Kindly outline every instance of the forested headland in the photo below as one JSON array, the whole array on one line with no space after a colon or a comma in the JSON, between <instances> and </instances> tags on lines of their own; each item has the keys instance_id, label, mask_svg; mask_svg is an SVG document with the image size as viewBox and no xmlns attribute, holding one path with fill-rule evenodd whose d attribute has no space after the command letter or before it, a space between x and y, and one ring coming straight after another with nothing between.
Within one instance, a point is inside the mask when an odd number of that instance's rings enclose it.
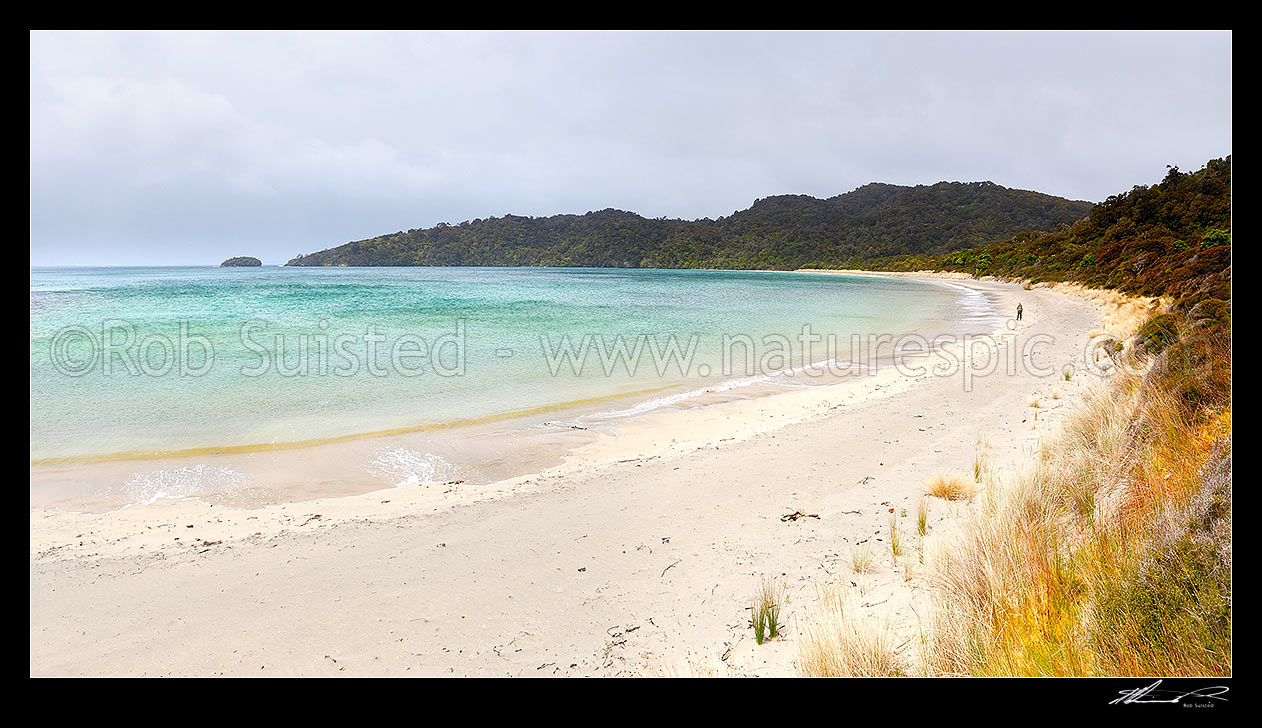
<instances>
[{"instance_id":1,"label":"forested headland","mask_svg":"<svg viewBox=\"0 0 1262 728\"><path fill-rule=\"evenodd\" d=\"M618 209L544 217L502 216L392 233L296 257L289 266L523 266L750 269L790 270L805 267L848 267L879 258L908 254L938 255L1010 238L1014 234L1034 230L1050 231L1088 215L1092 204L1029 191L1011 189L989 182L944 182L913 187L874 183L826 200L804 195L780 195L757 200L751 207L717 219L686 220L645 217Z\"/></svg>"}]
</instances>

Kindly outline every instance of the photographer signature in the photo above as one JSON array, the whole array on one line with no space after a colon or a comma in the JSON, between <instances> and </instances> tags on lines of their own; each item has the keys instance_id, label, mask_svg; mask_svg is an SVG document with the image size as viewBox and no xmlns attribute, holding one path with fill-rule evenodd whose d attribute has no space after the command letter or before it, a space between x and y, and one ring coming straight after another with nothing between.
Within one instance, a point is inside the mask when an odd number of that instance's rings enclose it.
<instances>
[{"instance_id":1,"label":"photographer signature","mask_svg":"<svg viewBox=\"0 0 1262 728\"><path fill-rule=\"evenodd\" d=\"M1113 700L1108 704L1159 703L1178 704L1186 698L1206 698L1214 700L1227 700L1223 695L1228 692L1229 688L1225 686L1216 686L1200 688L1183 694L1172 690L1157 690L1163 681L1159 680L1149 686L1130 690L1120 691L1120 697Z\"/></svg>"}]
</instances>

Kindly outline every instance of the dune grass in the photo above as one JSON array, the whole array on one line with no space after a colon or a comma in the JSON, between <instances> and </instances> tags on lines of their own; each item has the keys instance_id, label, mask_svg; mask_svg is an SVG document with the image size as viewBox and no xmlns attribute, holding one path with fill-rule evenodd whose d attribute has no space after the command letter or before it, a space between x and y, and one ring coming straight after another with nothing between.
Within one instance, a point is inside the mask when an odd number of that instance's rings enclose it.
<instances>
[{"instance_id":1,"label":"dune grass","mask_svg":"<svg viewBox=\"0 0 1262 728\"><path fill-rule=\"evenodd\" d=\"M801 675L825 677L868 677L897 676L906 674L906 669L898 653L895 633L888 621L855 616L845 597L841 595L834 595L829 598L819 600L814 611L799 625L797 637L797 669ZM828 588L839 591L839 585Z\"/></svg>"},{"instance_id":2,"label":"dune grass","mask_svg":"<svg viewBox=\"0 0 1262 728\"><path fill-rule=\"evenodd\" d=\"M935 474L926 481L925 485L928 495L942 499L952 501L971 500L977 492L976 481L959 474ZM975 461L974 471L980 474L981 470L981 465L979 461Z\"/></svg>"},{"instance_id":3,"label":"dune grass","mask_svg":"<svg viewBox=\"0 0 1262 728\"><path fill-rule=\"evenodd\" d=\"M988 490L957 539L946 544L932 561L933 614L924 668L930 674L1015 675L1230 675L1230 621L1230 409L1188 405L1187 383L1136 372L1119 374L1110 384L1091 390L1054 439L1044 441L1036 467L1014 480ZM1202 376L1186 371L1172 379Z\"/></svg>"},{"instance_id":4,"label":"dune grass","mask_svg":"<svg viewBox=\"0 0 1262 728\"><path fill-rule=\"evenodd\" d=\"M854 548L851 555L852 565L852 570L856 573L864 574L871 573L873 569L873 555L871 547L866 544L862 544Z\"/></svg>"},{"instance_id":5,"label":"dune grass","mask_svg":"<svg viewBox=\"0 0 1262 728\"><path fill-rule=\"evenodd\" d=\"M750 605L752 627L754 632L756 644L761 645L766 641L768 629L767 628L768 617L767 612L756 596Z\"/></svg>"},{"instance_id":6,"label":"dune grass","mask_svg":"<svg viewBox=\"0 0 1262 728\"><path fill-rule=\"evenodd\" d=\"M757 645L762 645L766 639L773 639L780 635L780 615L786 599L784 582L773 577L764 577L760 582L759 586L751 603L751 619Z\"/></svg>"},{"instance_id":7,"label":"dune grass","mask_svg":"<svg viewBox=\"0 0 1262 728\"><path fill-rule=\"evenodd\" d=\"M920 661L906 662L888 622L859 618L838 599L824 600L797 629L798 669L804 675L859 676L902 674L1008 676L1231 676L1231 500L1231 345L1228 319L1212 320L1212 301L1187 311L1167 339L1139 335L1109 352L1113 377L1088 388L1053 433L1041 440L1036 460L1022 473L999 480L984 465L984 448L975 455L973 480L962 474L937 474L930 478L916 518L923 548L929 497L973 501L958 529L948 532L925 561L924 577L931 606L922 625ZM1136 308L1118 307L1119 319L1131 326ZM891 540L897 539L897 521L891 516Z\"/></svg>"}]
</instances>

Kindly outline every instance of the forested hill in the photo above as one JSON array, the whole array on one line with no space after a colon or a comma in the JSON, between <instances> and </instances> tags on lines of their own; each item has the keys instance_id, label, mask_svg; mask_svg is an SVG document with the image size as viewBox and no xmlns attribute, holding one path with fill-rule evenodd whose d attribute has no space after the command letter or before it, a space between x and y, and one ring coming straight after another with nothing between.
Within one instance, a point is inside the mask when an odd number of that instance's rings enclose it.
<instances>
[{"instance_id":1,"label":"forested hill","mask_svg":"<svg viewBox=\"0 0 1262 728\"><path fill-rule=\"evenodd\" d=\"M545 266L768 269L851 266L870 259L907 254L936 255L1006 239L1019 232L1050 229L1079 220L1093 208L1091 204L1029 191L1010 189L988 182L945 182L911 187L874 183L825 200L799 194L760 198L749 209L712 220L647 219L631 212L609 209L578 215L558 215L538 218L509 215L394 233L336 247L288 261L290 266Z\"/></svg>"},{"instance_id":2,"label":"forested hill","mask_svg":"<svg viewBox=\"0 0 1262 728\"><path fill-rule=\"evenodd\" d=\"M1202 169L1189 173L1171 167L1162 181L1154 186L1137 186L1128 192L1114 195L1098 205L1084 219L1048 234L1022 233L997 244L936 255L908 255L871 262L865 267L892 270L945 270L1037 281L1071 281L1098 288L1112 288L1139 295L1229 299L1231 266L1231 157L1211 160Z\"/></svg>"}]
</instances>

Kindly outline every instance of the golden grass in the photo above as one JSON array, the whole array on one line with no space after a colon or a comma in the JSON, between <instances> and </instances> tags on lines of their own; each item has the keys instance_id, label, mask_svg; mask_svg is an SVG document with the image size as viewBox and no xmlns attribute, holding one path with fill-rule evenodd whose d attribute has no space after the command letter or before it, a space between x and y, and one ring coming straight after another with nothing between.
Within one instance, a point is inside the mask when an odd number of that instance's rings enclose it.
<instances>
[{"instance_id":1,"label":"golden grass","mask_svg":"<svg viewBox=\"0 0 1262 728\"><path fill-rule=\"evenodd\" d=\"M929 674L1013 675L1230 675L1230 411L1189 422L1177 398L1153 387L1141 388L1140 376L1121 374L1111 384L1088 390L1081 406L1067 419L1056 437L1043 441L1037 466L1015 480L989 488L955 540L946 542L932 560L933 607L924 667ZM1219 452L1226 441L1225 477Z\"/></svg>"},{"instance_id":2,"label":"golden grass","mask_svg":"<svg viewBox=\"0 0 1262 728\"><path fill-rule=\"evenodd\" d=\"M836 593L828 598L820 600L813 612L799 624L796 639L798 672L804 676L833 677L872 677L904 675L906 671L896 648L897 643L894 631L888 621L862 618L852 614L854 610L842 594ZM827 588L840 593L841 586L831 586Z\"/></svg>"},{"instance_id":3,"label":"golden grass","mask_svg":"<svg viewBox=\"0 0 1262 728\"><path fill-rule=\"evenodd\" d=\"M1151 315L1165 311L1169 304L1166 299L1158 298L1136 297L1112 290L1094 289L1073 283L1056 283L1050 287L1054 290L1092 302L1100 309L1105 328L1108 333L1120 339L1125 339L1134 334ZM1094 331L1090 334L1093 338L1098 333Z\"/></svg>"},{"instance_id":4,"label":"golden grass","mask_svg":"<svg viewBox=\"0 0 1262 728\"><path fill-rule=\"evenodd\" d=\"M976 482L960 474L935 474L926 481L925 486L928 495L946 500L955 501L971 500L977 492ZM975 463L975 471L980 472L980 466Z\"/></svg>"},{"instance_id":5,"label":"golden grass","mask_svg":"<svg viewBox=\"0 0 1262 728\"><path fill-rule=\"evenodd\" d=\"M974 483L982 483L988 468L986 462L987 457L989 453L990 444L989 439L983 436L979 436L975 450L973 466L973 477Z\"/></svg>"},{"instance_id":6,"label":"golden grass","mask_svg":"<svg viewBox=\"0 0 1262 728\"><path fill-rule=\"evenodd\" d=\"M852 563L852 570L856 573L867 574L873 571L874 560L872 550L870 546L866 544L862 544L854 548L851 555Z\"/></svg>"},{"instance_id":7,"label":"golden grass","mask_svg":"<svg viewBox=\"0 0 1262 728\"><path fill-rule=\"evenodd\" d=\"M689 653L681 657L677 656L671 661L663 660L657 664L651 665L646 674L650 676L667 677L719 677L727 674L720 658L713 656L700 656Z\"/></svg>"}]
</instances>

